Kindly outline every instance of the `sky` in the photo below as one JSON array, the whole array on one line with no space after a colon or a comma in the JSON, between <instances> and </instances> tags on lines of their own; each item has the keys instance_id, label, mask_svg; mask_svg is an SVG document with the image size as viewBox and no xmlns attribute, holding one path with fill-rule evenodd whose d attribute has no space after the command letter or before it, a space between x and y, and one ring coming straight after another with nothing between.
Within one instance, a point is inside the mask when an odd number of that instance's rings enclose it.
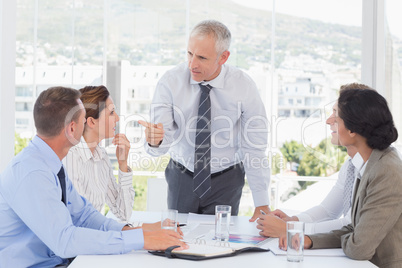
<instances>
[{"instance_id":1,"label":"sky","mask_svg":"<svg viewBox=\"0 0 402 268\"><path fill-rule=\"evenodd\" d=\"M362 26L362 0L275 0L275 6L276 12L300 17L309 18L331 23L355 26ZM387 0L386 5L386 14L390 30L392 34L397 36L402 40L402 15L401 17L402 4L402 0ZM232 1L244 6L266 10L272 10L273 0L232 0Z\"/></svg>"},{"instance_id":2,"label":"sky","mask_svg":"<svg viewBox=\"0 0 402 268\"><path fill-rule=\"evenodd\" d=\"M401 39L402 41L402 26L401 28L402 22L402 18L401 14L402 6L402 1L400 0L387 0L386 10L386 14L391 34L395 35Z\"/></svg>"},{"instance_id":3,"label":"sky","mask_svg":"<svg viewBox=\"0 0 402 268\"><path fill-rule=\"evenodd\" d=\"M362 5L361 0L330 0L332 1L324 0L275 0L275 6L276 12L291 15L319 20L326 22L357 26L361 26L362 17L361 14L361 7ZM232 1L244 6L266 10L272 10L273 0L232 0Z\"/></svg>"}]
</instances>

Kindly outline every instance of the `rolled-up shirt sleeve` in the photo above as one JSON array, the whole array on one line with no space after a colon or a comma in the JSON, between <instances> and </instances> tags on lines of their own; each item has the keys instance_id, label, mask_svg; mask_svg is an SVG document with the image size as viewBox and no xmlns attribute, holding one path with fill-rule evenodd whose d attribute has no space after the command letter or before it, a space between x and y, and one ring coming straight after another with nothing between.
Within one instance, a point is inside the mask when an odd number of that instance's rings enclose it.
<instances>
[{"instance_id":1,"label":"rolled-up shirt sleeve","mask_svg":"<svg viewBox=\"0 0 402 268\"><path fill-rule=\"evenodd\" d=\"M115 216L124 221L129 221L132 215L135 192L132 183L133 174L132 170L128 166L128 172L122 172L119 168L118 175L118 182L116 182L116 179L113 174L113 170L110 165L110 171L108 189L106 196L106 202ZM110 163L109 159L107 162Z\"/></svg>"}]
</instances>

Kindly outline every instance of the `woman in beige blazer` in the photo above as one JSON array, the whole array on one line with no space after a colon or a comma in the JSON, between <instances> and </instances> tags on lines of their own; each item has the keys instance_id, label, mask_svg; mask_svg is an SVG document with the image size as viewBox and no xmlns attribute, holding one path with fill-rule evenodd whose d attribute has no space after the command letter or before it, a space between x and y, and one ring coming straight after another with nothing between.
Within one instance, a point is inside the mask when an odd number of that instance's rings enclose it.
<instances>
[{"instance_id":1,"label":"woman in beige blazer","mask_svg":"<svg viewBox=\"0 0 402 268\"><path fill-rule=\"evenodd\" d=\"M333 113L329 119L332 135L339 139L339 143L349 150L356 150L361 157L361 167L357 177L354 189L352 209L352 223L339 230L335 230L328 233L305 236L304 245L306 249L327 248L333 248L342 247L348 257L358 260L369 260L380 267L391 268L402 268L402 162L395 148L389 146L397 139L398 135L393 119L385 99L374 90L348 89L341 91L338 101L334 106ZM282 237L280 241L280 248L286 248L286 239Z\"/></svg>"}]
</instances>

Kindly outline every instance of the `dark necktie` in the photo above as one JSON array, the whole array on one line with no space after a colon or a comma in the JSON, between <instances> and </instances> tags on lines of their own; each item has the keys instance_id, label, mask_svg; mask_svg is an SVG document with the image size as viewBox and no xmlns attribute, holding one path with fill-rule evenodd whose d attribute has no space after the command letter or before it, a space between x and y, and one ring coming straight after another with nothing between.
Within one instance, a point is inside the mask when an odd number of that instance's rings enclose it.
<instances>
[{"instance_id":1,"label":"dark necktie","mask_svg":"<svg viewBox=\"0 0 402 268\"><path fill-rule=\"evenodd\" d=\"M211 124L211 103L209 94L212 87L209 85L202 85L200 83L201 95L199 104L197 124L195 143L194 171L193 184L193 190L201 199L211 188L211 174L210 170L211 152L211 134L210 130Z\"/></svg>"},{"instance_id":2,"label":"dark necktie","mask_svg":"<svg viewBox=\"0 0 402 268\"><path fill-rule=\"evenodd\" d=\"M361 181L360 173L358 173L355 183L354 188L352 206L351 216L352 218L352 224L355 225L355 214L356 210L354 208L356 205L357 200L358 196L357 197L359 187L360 185L360 179Z\"/></svg>"},{"instance_id":3,"label":"dark necktie","mask_svg":"<svg viewBox=\"0 0 402 268\"><path fill-rule=\"evenodd\" d=\"M62 197L61 201L66 205L66 188L65 175L63 165L57 175L59 179L61 188L62 190Z\"/></svg>"}]
</instances>

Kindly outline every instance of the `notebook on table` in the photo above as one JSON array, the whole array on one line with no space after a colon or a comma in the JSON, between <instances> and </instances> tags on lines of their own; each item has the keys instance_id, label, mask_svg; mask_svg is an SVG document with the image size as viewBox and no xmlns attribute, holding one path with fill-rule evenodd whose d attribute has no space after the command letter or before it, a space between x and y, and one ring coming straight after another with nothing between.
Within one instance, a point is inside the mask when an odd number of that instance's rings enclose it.
<instances>
[{"instance_id":1,"label":"notebook on table","mask_svg":"<svg viewBox=\"0 0 402 268\"><path fill-rule=\"evenodd\" d=\"M177 246L171 247L164 251L148 251L155 255L164 256L171 258L179 258L193 260L201 260L222 257L228 257L237 255L243 252L265 252L270 250L260 247L268 239L259 236L231 234L228 242L223 242L214 240L202 239L196 239L195 241L187 242L189 249L183 250L177 250Z\"/></svg>"}]
</instances>

